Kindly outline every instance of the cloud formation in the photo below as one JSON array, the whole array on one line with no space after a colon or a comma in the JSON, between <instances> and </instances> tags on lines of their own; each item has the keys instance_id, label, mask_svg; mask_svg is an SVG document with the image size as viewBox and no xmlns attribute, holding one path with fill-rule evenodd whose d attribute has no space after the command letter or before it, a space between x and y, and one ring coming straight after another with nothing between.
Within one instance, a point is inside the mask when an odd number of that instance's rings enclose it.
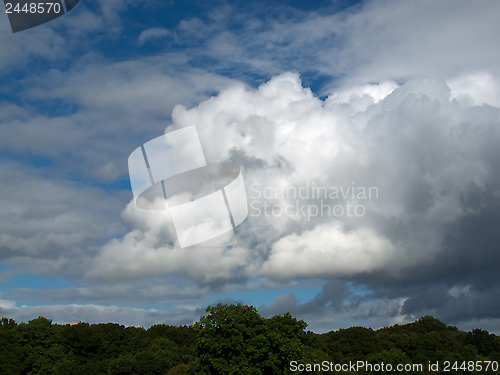
<instances>
[{"instance_id":1,"label":"cloud formation","mask_svg":"<svg viewBox=\"0 0 500 375\"><path fill-rule=\"evenodd\" d=\"M1 82L0 123L0 251L4 266L17 267L3 272L2 281L23 273L70 278L75 283L61 289L14 288L0 295L2 313L22 320L46 314L61 322L77 320L106 321L118 315L131 324L174 318L176 314L151 313L151 305L180 306L179 314L194 320L201 307L220 295L243 296L248 292L295 289L261 303L260 312L271 314L289 311L316 323L318 330L358 324L381 326L428 314L468 327L476 323L500 331L497 293L499 196L499 50L495 46L499 2L362 2L339 10L339 3L309 11L289 6L252 3L204 7L166 25L143 23L138 16L130 30L130 13L156 9L160 2L94 0L79 5L75 12L32 33L1 33L0 67L4 68ZM130 151L160 134L168 122L168 131L196 124L209 162L230 161L242 168L249 200L249 217L224 247L178 249L170 217L142 211L129 202L126 163ZM310 296L299 298L299 287L310 289Z\"/></svg>"},{"instance_id":2,"label":"cloud formation","mask_svg":"<svg viewBox=\"0 0 500 375\"><path fill-rule=\"evenodd\" d=\"M466 1L442 2L431 2L378 0L362 2L340 9L338 2L319 10L305 11L284 5L266 8L266 15L260 14L253 4L247 4L244 12L240 7L225 7L209 13L206 18L191 18L180 23L177 31L180 44L199 46L192 51L193 55L216 61L216 67L222 71L255 72L275 75L286 70L296 70L318 82L324 95L343 83L351 85L392 80L403 82L413 78L447 78L484 71L499 75L498 64L500 53L494 46L493 35L498 35L500 31L496 16L500 10L500 4L493 0L478 3ZM325 81L324 77L334 78ZM236 27L227 28L228 24Z\"/></svg>"},{"instance_id":3,"label":"cloud formation","mask_svg":"<svg viewBox=\"0 0 500 375\"><path fill-rule=\"evenodd\" d=\"M333 94L323 102L302 85L297 73L285 73L254 89L239 84L189 110L180 105L174 109L168 130L196 124L209 161L237 160L243 170L249 196L249 217L229 243L231 248L183 250L176 248L171 223L160 218L161 213L139 212L130 204L123 214L133 230L122 239L115 239L103 248L93 264L91 276L109 278L133 278L153 272L181 272L201 282L263 276L281 280L311 277L344 278L376 288L399 282L421 285L429 274L439 279L440 271L449 288L460 288L459 275L471 278L471 284L479 280L475 270L464 265L469 258L481 259L480 264L498 264L499 258L494 250L500 243L497 236L484 230L476 234L468 228L476 220L486 229L500 213L498 182L499 177L497 144L500 139L500 109L488 104L474 105L484 93L475 85L466 98L463 87L458 92L452 91L444 80L416 79L398 87L391 82L355 88ZM407 300L402 311L411 313L413 297L407 290L392 296L395 301ZM465 230L469 242L478 244L473 255L457 240ZM493 77L487 76L486 92L497 85ZM322 208L327 207L344 207L343 215ZM349 215L346 208L349 203L360 210ZM366 191L374 187L377 194L370 196ZM446 257L454 259L443 264Z\"/></svg>"}]
</instances>

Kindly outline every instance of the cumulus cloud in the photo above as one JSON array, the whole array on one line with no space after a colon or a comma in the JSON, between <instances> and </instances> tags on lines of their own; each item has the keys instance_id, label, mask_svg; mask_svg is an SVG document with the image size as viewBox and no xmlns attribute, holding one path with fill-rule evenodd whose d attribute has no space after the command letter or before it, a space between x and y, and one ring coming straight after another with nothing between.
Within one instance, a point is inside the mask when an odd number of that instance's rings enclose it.
<instances>
[{"instance_id":1,"label":"cumulus cloud","mask_svg":"<svg viewBox=\"0 0 500 375\"><path fill-rule=\"evenodd\" d=\"M302 86L297 74L285 73L254 90L239 84L189 110L178 105L172 113L173 123L166 131L196 124L207 160L218 162L238 157L249 195L249 218L240 227L229 248L193 253L175 247L175 237L170 224L157 218L163 213L137 212L130 204L124 214L133 218L132 231L123 238L114 240L102 249L92 276L137 275L138 269L159 272L183 272L201 279L224 273L226 278L241 274L289 279L297 277L355 277L370 274L384 273L386 278L404 278L407 271L432 264L443 255L455 251L442 245L452 232L452 226L470 215L481 215L480 207L468 204L466 197L471 194L497 194L489 187L499 176L495 166L496 142L500 134L498 109L491 106L476 106L453 98L445 81L423 79L411 81L397 88L391 83L361 87L348 93L337 93L322 101ZM348 203L359 210L348 213ZM104 264L115 264L113 273ZM322 204L332 209L322 211ZM109 257L118 261L103 261ZM492 86L497 83L490 77Z\"/></svg>"},{"instance_id":2,"label":"cumulus cloud","mask_svg":"<svg viewBox=\"0 0 500 375\"><path fill-rule=\"evenodd\" d=\"M393 261L396 254L394 246L387 238L381 237L371 230L363 229L346 232L340 222L335 222L331 224L322 224L309 231L305 231L300 236L294 233L281 238L272 245L269 258L264 265L263 271L271 277L299 277L316 275L317 276L348 276L359 273L372 271L376 269L394 267Z\"/></svg>"},{"instance_id":3,"label":"cumulus cloud","mask_svg":"<svg viewBox=\"0 0 500 375\"><path fill-rule=\"evenodd\" d=\"M484 72L480 72L475 74L469 74L456 77L447 81L447 83L451 91L451 98L459 100L471 105L480 106L484 104L487 104L498 107L500 106L500 88L495 83L494 77L490 74Z\"/></svg>"},{"instance_id":4,"label":"cumulus cloud","mask_svg":"<svg viewBox=\"0 0 500 375\"><path fill-rule=\"evenodd\" d=\"M477 284L493 277L493 269L484 271L480 280L473 269L462 266L464 260L476 266L499 264L493 251L499 244L492 224L499 213L498 170L499 111L492 96L498 86L494 76L482 73L444 80L416 79L399 86L392 81L340 88L322 101L303 85L297 73L284 73L255 89L240 83L230 84L217 95L189 109L181 105L175 107L167 131L196 125L207 162L231 161L241 167L248 197L249 216L232 237L215 246L201 246L185 249L178 248L175 228L167 211L142 210L130 202L120 216L128 231L123 237L107 231L112 238L96 252L79 253L89 246L97 248L102 237L73 228L93 228L85 223L96 221L92 214L67 214L55 229L29 219L22 236L7 224L2 235L5 256L16 259L15 264L30 264L28 256L38 258L36 273L64 272L74 257L84 259L76 271L90 280L120 282L148 277L181 274L210 289L265 276L282 282L299 278L346 278L375 290L377 298L403 308L394 317L424 312L413 302L419 298L415 290L395 290L388 296L384 288L398 280L420 286L424 277L449 278L445 295L449 302L462 285L457 279L458 269L468 275L471 294L462 296L473 299ZM13 105L3 105L4 132L19 124L36 132L36 125L42 123L56 134L59 127L76 129L61 147L53 137L53 146L38 148L49 157L56 157L65 146L68 151L84 137L78 126L82 118L78 115L53 121L43 116L33 119L32 114ZM44 198L35 200L42 219L49 211L59 218L55 200L78 191L42 179L25 184L13 168L4 170L6 180L17 181L13 186L38 186L34 193L3 186L4 194L12 202L17 195ZM89 201L109 202L104 192L91 189L74 199L86 207ZM96 110L97 105L84 90L73 97L88 110ZM429 302L424 307L453 319L462 319L447 312ZM268 308L278 311L278 306L297 306L289 296ZM3 143L4 148L21 153L22 143ZM109 216L120 204L118 199L114 208L96 222L113 221ZM61 95L75 83L66 82L55 95ZM72 247L72 255L62 255L64 247ZM12 212L21 209L19 205L7 204ZM31 150L37 150L35 140L40 137L33 136ZM109 161L102 171L113 169ZM478 244L473 257L469 249ZM51 142L52 137L43 137L44 142ZM115 113L112 104L105 109ZM99 298L88 298L100 304ZM28 245L34 239L36 247Z\"/></svg>"},{"instance_id":5,"label":"cumulus cloud","mask_svg":"<svg viewBox=\"0 0 500 375\"><path fill-rule=\"evenodd\" d=\"M245 265L248 259L248 250L241 247L236 247L229 249L219 246L206 246L183 249L175 246L175 236L171 218L163 211L150 211L137 208L132 201L123 213L123 217L133 229L121 239L116 238L107 243L101 250L100 254L95 259L86 276L91 278L124 280L158 274L174 272L181 272L197 280L210 283L220 280L233 279L236 270Z\"/></svg>"}]
</instances>

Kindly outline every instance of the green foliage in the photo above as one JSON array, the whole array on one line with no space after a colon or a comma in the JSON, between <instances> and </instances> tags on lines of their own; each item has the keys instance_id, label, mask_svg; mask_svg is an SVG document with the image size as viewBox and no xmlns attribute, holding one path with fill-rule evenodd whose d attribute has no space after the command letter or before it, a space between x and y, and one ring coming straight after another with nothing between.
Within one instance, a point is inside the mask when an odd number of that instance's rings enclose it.
<instances>
[{"instance_id":1,"label":"green foliage","mask_svg":"<svg viewBox=\"0 0 500 375\"><path fill-rule=\"evenodd\" d=\"M112 323L91 325L87 323L80 323L73 325L53 325L50 320L41 317L26 323L22 323L18 325L15 321L3 318L0 327L0 375L27 374L50 374L59 375L104 374L163 375L171 368L184 363L184 359L191 360L194 351L195 333L191 327L154 326L147 330L142 328L128 327Z\"/></svg>"},{"instance_id":2,"label":"green foliage","mask_svg":"<svg viewBox=\"0 0 500 375\"><path fill-rule=\"evenodd\" d=\"M166 375L182 375L187 373L188 366L185 364L181 364L172 368L168 371Z\"/></svg>"},{"instance_id":3,"label":"green foliage","mask_svg":"<svg viewBox=\"0 0 500 375\"><path fill-rule=\"evenodd\" d=\"M500 342L496 336L492 334L490 334L485 330L478 329L474 329L472 332L468 333L465 339L466 343L467 343L475 347L480 355L487 356L492 355L496 355L497 358L500 358Z\"/></svg>"},{"instance_id":4,"label":"green foliage","mask_svg":"<svg viewBox=\"0 0 500 375\"><path fill-rule=\"evenodd\" d=\"M210 306L206 309L207 315L202 317L199 322L195 324L195 330L198 334L196 349L197 357L190 368L191 374L278 374L288 373L289 362L293 360L302 359L303 345L305 338L304 328L307 326L305 322L297 320L288 314L267 319L261 317L254 307L242 305L231 305L219 304L215 306Z\"/></svg>"},{"instance_id":5,"label":"green foliage","mask_svg":"<svg viewBox=\"0 0 500 375\"><path fill-rule=\"evenodd\" d=\"M324 352L328 354L330 360L337 362L344 360L353 360L355 361L361 358L365 358L367 354L374 352L376 349L377 345L375 337L375 332L371 329L360 327L352 327L348 329L341 329L340 331L325 333L320 341L319 347L323 349Z\"/></svg>"},{"instance_id":6,"label":"green foliage","mask_svg":"<svg viewBox=\"0 0 500 375\"><path fill-rule=\"evenodd\" d=\"M23 359L25 356L25 350L21 343L21 338L17 323L13 319L2 318L0 328L0 374L4 374L8 375L21 373L24 367Z\"/></svg>"},{"instance_id":7,"label":"green foliage","mask_svg":"<svg viewBox=\"0 0 500 375\"><path fill-rule=\"evenodd\" d=\"M288 313L267 319L260 316L253 306L220 304L207 307L206 313L194 326L177 327L165 325L155 325L146 330L142 328L126 327L116 324L96 324L80 323L72 325L58 325L45 318L40 317L29 322L18 324L13 319L1 318L0 323L0 375L28 375L43 374L66 375L95 374L112 375L132 375L231 374L288 374L291 360L300 363L320 363L324 361L339 363L362 360L372 364L389 363L424 364L437 361L500 361L500 338L481 329L465 332L444 324L435 318L426 316L413 323L375 330L361 327L353 327L321 334L305 331L307 324ZM325 374L330 372L304 370L303 374ZM467 370L457 370L456 374L475 374ZM483 371L479 374L494 373ZM360 374L369 374L360 370Z\"/></svg>"}]
</instances>

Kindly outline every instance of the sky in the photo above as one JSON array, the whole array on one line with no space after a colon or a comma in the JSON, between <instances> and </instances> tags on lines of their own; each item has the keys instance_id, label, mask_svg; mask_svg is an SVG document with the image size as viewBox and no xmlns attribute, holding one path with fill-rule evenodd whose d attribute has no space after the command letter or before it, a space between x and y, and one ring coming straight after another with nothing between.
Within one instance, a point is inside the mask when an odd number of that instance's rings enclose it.
<instances>
[{"instance_id":1,"label":"sky","mask_svg":"<svg viewBox=\"0 0 500 375\"><path fill-rule=\"evenodd\" d=\"M208 305L220 302L252 304L265 317L288 312L309 324L308 330L322 332L354 326L377 328L409 322L427 314L467 331L476 327L500 334L500 230L500 50L498 46L500 2L494 1L252 1L81 0L75 8L61 17L31 29L13 33L3 7L0 18L0 315L25 322L43 315L56 323L109 322L146 327L156 324L188 325L199 319ZM216 246L180 247L168 211L143 210L134 203L127 161L132 152L152 139L194 124L208 162L235 164L241 172L247 197L248 217Z\"/></svg>"}]
</instances>

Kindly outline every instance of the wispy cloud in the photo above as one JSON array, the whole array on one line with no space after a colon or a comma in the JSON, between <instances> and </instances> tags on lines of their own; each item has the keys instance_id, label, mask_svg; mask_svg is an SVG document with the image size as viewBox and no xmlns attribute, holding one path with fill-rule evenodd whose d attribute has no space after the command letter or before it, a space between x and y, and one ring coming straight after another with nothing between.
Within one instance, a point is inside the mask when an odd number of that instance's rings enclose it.
<instances>
[{"instance_id":1,"label":"wispy cloud","mask_svg":"<svg viewBox=\"0 0 500 375\"><path fill-rule=\"evenodd\" d=\"M141 32L138 38L140 44L143 44L149 41L156 40L168 37L173 33L167 29L160 27L157 27L153 28L147 29Z\"/></svg>"}]
</instances>

